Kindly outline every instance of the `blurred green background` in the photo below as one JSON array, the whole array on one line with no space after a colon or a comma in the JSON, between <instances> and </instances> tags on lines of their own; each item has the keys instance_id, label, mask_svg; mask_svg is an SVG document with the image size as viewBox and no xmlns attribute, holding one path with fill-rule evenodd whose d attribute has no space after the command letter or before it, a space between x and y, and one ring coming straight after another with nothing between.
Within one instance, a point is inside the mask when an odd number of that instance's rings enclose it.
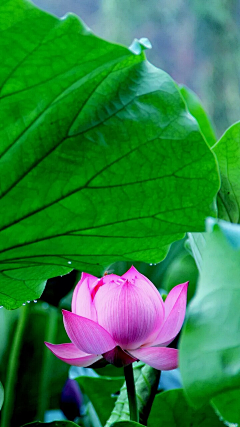
<instances>
[{"instance_id":1,"label":"blurred green background","mask_svg":"<svg viewBox=\"0 0 240 427\"><path fill-rule=\"evenodd\" d=\"M240 99L239 95L240 75L240 50L239 46L240 32L240 0L95 0L33 0L37 6L58 16L62 16L70 11L80 16L95 34L110 41L117 42L129 46L134 38L148 37L152 44L152 50L147 52L147 57L153 64L169 73L179 84L185 84L199 95L215 126L218 137L233 123L240 119Z\"/></svg>"}]
</instances>

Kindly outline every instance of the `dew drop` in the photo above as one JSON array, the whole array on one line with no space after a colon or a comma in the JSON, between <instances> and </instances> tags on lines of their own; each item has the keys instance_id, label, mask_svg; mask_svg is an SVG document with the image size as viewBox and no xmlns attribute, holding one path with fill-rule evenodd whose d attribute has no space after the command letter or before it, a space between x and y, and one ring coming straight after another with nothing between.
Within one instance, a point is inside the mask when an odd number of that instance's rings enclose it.
<instances>
[{"instance_id":1,"label":"dew drop","mask_svg":"<svg viewBox=\"0 0 240 427\"><path fill-rule=\"evenodd\" d=\"M149 265L152 266L154 264L150 263Z\"/></svg>"},{"instance_id":2,"label":"dew drop","mask_svg":"<svg viewBox=\"0 0 240 427\"><path fill-rule=\"evenodd\" d=\"M73 262L69 261L68 260L68 264L71 264Z\"/></svg>"},{"instance_id":3,"label":"dew drop","mask_svg":"<svg viewBox=\"0 0 240 427\"><path fill-rule=\"evenodd\" d=\"M0 308L3 308L3 306L0 306Z\"/></svg>"},{"instance_id":4,"label":"dew drop","mask_svg":"<svg viewBox=\"0 0 240 427\"><path fill-rule=\"evenodd\" d=\"M25 303L21 304L24 306L27 304Z\"/></svg>"},{"instance_id":5,"label":"dew drop","mask_svg":"<svg viewBox=\"0 0 240 427\"><path fill-rule=\"evenodd\" d=\"M33 300L34 303L37 303L37 300Z\"/></svg>"},{"instance_id":6,"label":"dew drop","mask_svg":"<svg viewBox=\"0 0 240 427\"><path fill-rule=\"evenodd\" d=\"M31 301L27 301L28 305Z\"/></svg>"}]
</instances>

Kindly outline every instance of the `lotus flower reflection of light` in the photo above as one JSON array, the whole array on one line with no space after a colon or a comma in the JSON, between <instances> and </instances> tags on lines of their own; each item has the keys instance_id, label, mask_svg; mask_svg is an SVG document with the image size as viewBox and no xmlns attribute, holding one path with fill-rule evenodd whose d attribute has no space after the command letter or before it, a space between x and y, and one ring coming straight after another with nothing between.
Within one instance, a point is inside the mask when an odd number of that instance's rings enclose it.
<instances>
[{"instance_id":1,"label":"lotus flower reflection of light","mask_svg":"<svg viewBox=\"0 0 240 427\"><path fill-rule=\"evenodd\" d=\"M178 364L178 350L166 347L173 340L180 330L184 321L186 306L187 289L188 283L177 285L171 290L164 303L158 291L152 283L132 266L122 277L112 274L107 275L99 279L87 273L83 273L81 279L74 290L72 302L72 312L63 310L64 327L72 343L56 344L45 343L50 350L60 359L69 364L84 367L95 366L110 362L116 366L126 366L134 361L139 360L159 370L166 370L175 369Z\"/></svg>"}]
</instances>

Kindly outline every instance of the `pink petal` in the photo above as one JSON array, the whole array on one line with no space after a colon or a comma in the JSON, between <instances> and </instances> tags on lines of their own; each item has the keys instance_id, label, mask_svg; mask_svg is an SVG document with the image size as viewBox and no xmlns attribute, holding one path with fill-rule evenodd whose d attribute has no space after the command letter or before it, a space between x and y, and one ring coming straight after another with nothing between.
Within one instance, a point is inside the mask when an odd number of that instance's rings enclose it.
<instances>
[{"instance_id":1,"label":"pink petal","mask_svg":"<svg viewBox=\"0 0 240 427\"><path fill-rule=\"evenodd\" d=\"M161 297L154 285L147 282L141 274L140 279L132 275L130 281L124 277L114 278L98 290L94 300L98 318L98 323L106 329L121 348L126 350L129 348L138 348L145 342L155 337L158 332L159 324L162 324L164 316L164 305Z\"/></svg>"},{"instance_id":2,"label":"pink petal","mask_svg":"<svg viewBox=\"0 0 240 427\"><path fill-rule=\"evenodd\" d=\"M78 349L75 345L71 343L61 344L57 344L57 345L45 342L45 345L51 350L53 354L61 360L71 365L85 367L91 365L102 358L102 356L99 356L95 354L87 354Z\"/></svg>"},{"instance_id":3,"label":"pink petal","mask_svg":"<svg viewBox=\"0 0 240 427\"><path fill-rule=\"evenodd\" d=\"M171 290L166 299L165 304L165 317L164 322L156 338L148 345L168 345L176 336L179 332L182 326L184 319L186 311L187 295L188 282L181 284L176 286Z\"/></svg>"},{"instance_id":4,"label":"pink petal","mask_svg":"<svg viewBox=\"0 0 240 427\"><path fill-rule=\"evenodd\" d=\"M81 279L80 280L75 288L73 295L72 302L72 312L79 315L96 321L97 319L96 311L92 300L91 293L94 286L99 281L96 277L86 273L82 273Z\"/></svg>"},{"instance_id":5,"label":"pink petal","mask_svg":"<svg viewBox=\"0 0 240 427\"><path fill-rule=\"evenodd\" d=\"M122 279L135 280L137 279L138 281L145 282L145 287L147 284L147 289L150 287L152 290L157 296L158 299L159 297L159 295L163 305L163 303L162 298L157 289L154 285L147 277L140 273L138 271L134 266L131 266L131 267L126 273L121 276Z\"/></svg>"},{"instance_id":6,"label":"pink petal","mask_svg":"<svg viewBox=\"0 0 240 427\"><path fill-rule=\"evenodd\" d=\"M91 320L77 315L66 310L62 310L63 314L64 325L67 333L70 339L73 343L78 348L84 352L90 354L102 354L108 351L113 349L116 345L116 343L108 332L102 327L97 323Z\"/></svg>"},{"instance_id":7,"label":"pink petal","mask_svg":"<svg viewBox=\"0 0 240 427\"><path fill-rule=\"evenodd\" d=\"M94 298L96 294L100 287L104 286L106 284L115 280L115 281L119 279L121 277L114 274L108 274L110 275L105 275L100 279L97 282L92 290L91 295L93 301L94 299Z\"/></svg>"},{"instance_id":8,"label":"pink petal","mask_svg":"<svg viewBox=\"0 0 240 427\"><path fill-rule=\"evenodd\" d=\"M178 364L178 350L173 348L163 347L147 347L129 351L132 356L138 359L154 368L160 370L171 370L177 368Z\"/></svg>"},{"instance_id":9,"label":"pink petal","mask_svg":"<svg viewBox=\"0 0 240 427\"><path fill-rule=\"evenodd\" d=\"M109 363L114 365L118 367L124 367L136 361L137 361L137 359L132 357L128 353L123 350L118 346L111 350L103 354L103 356Z\"/></svg>"}]
</instances>

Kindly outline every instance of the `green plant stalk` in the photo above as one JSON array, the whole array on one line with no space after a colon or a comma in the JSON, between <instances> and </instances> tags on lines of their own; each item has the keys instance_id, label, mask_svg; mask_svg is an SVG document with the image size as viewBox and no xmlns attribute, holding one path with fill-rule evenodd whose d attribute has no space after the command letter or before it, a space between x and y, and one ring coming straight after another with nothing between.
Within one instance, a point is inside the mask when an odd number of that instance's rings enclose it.
<instances>
[{"instance_id":1,"label":"green plant stalk","mask_svg":"<svg viewBox=\"0 0 240 427\"><path fill-rule=\"evenodd\" d=\"M51 368L53 356L52 354L46 346L44 346L42 367L40 384L39 389L38 403L37 414L37 419L42 420L43 422L45 412L48 408L49 400L49 394L50 390L49 385L49 381ZM49 307L49 315L47 319L45 334L45 340L48 342L54 342L56 336L57 330L58 312L55 307Z\"/></svg>"},{"instance_id":2,"label":"green plant stalk","mask_svg":"<svg viewBox=\"0 0 240 427\"><path fill-rule=\"evenodd\" d=\"M124 367L124 373L126 382L128 399L129 403L130 419L132 421L139 422L139 415L138 410L136 393L134 380L132 364L128 365L129 366Z\"/></svg>"},{"instance_id":3,"label":"green plant stalk","mask_svg":"<svg viewBox=\"0 0 240 427\"><path fill-rule=\"evenodd\" d=\"M3 408L2 410L1 427L10 427L11 418L15 395L14 394L14 390L17 379L17 374L19 362L19 357L21 349L22 344L22 340L24 333L25 328L28 314L28 305L21 307L16 330L14 336L12 346L10 352L9 361L7 369L7 373L5 387L5 396Z\"/></svg>"}]
</instances>

